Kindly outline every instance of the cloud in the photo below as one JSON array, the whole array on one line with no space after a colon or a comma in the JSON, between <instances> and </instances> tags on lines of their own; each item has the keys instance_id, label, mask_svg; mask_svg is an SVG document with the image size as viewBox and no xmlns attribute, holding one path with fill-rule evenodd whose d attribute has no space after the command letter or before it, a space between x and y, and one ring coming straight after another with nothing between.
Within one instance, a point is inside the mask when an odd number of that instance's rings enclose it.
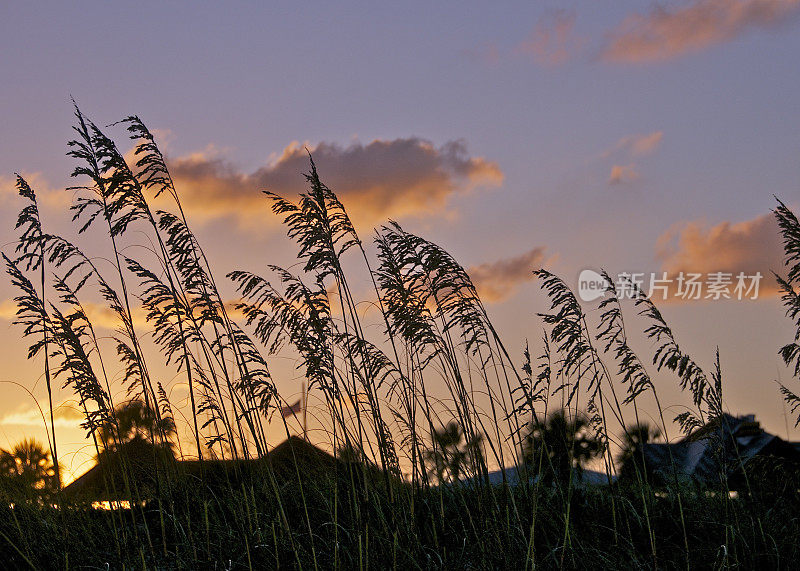
<instances>
[{"instance_id":1,"label":"cloud","mask_svg":"<svg viewBox=\"0 0 800 571\"><path fill-rule=\"evenodd\" d=\"M660 145L663 138L663 131L654 131L649 133L628 135L618 140L616 144L601 155L602 160L612 158L618 161L629 160L636 157L640 157L654 153ZM608 185L619 185L633 183L641 178L637 164L632 161L627 164L613 164L607 181Z\"/></svg>"},{"instance_id":2,"label":"cloud","mask_svg":"<svg viewBox=\"0 0 800 571\"><path fill-rule=\"evenodd\" d=\"M477 47L468 48L461 51L464 56L473 62L489 65L496 65L506 56L495 43L489 42Z\"/></svg>"},{"instance_id":3,"label":"cloud","mask_svg":"<svg viewBox=\"0 0 800 571\"><path fill-rule=\"evenodd\" d=\"M613 165L610 174L608 181L608 185L620 185L634 182L640 179L640 176L634 164L627 165Z\"/></svg>"},{"instance_id":4,"label":"cloud","mask_svg":"<svg viewBox=\"0 0 800 571\"><path fill-rule=\"evenodd\" d=\"M603 156L608 157L616 153L623 153L634 156L642 156L651 154L657 150L663 138L663 131L655 131L647 134L634 134L623 137L617 142L613 148L606 152Z\"/></svg>"},{"instance_id":5,"label":"cloud","mask_svg":"<svg viewBox=\"0 0 800 571\"><path fill-rule=\"evenodd\" d=\"M100 329L117 330L121 325L118 314L107 305L91 301L82 301L81 304L93 328ZM0 300L0 320L12 321L16 319L17 303L12 299ZM131 309L132 319L135 327L147 327L147 312L142 305L134 305ZM225 309L228 317L241 323L245 315L237 307L239 300L224 300ZM64 313L71 311L70 306L60 306L59 309Z\"/></svg>"},{"instance_id":6,"label":"cloud","mask_svg":"<svg viewBox=\"0 0 800 571\"><path fill-rule=\"evenodd\" d=\"M585 43L583 39L575 35L574 31L576 19L576 13L564 10L557 10L548 14L537 23L528 39L520 43L514 50L518 53L528 55L539 65L554 66L562 64L566 62L579 52Z\"/></svg>"},{"instance_id":7,"label":"cloud","mask_svg":"<svg viewBox=\"0 0 800 571\"><path fill-rule=\"evenodd\" d=\"M81 304L94 328L117 329L120 325L118 317L116 313L106 305L90 301L83 301ZM0 301L0 320L14 321L17 318L16 313L18 309L16 302L12 299L4 299ZM136 306L132 308L133 320L136 325L144 324L146 316L144 308L140 306ZM59 309L63 312L71 311L69 306L61 306Z\"/></svg>"},{"instance_id":8,"label":"cloud","mask_svg":"<svg viewBox=\"0 0 800 571\"><path fill-rule=\"evenodd\" d=\"M49 426L49 411L41 411L35 407L30 407L22 405L14 411L8 413L0 419L0 425L28 426L37 427L45 427L45 420L46 418L46 425ZM63 428L78 428L80 424L84 419L83 413L79 410L74 402L66 401L54 407L54 423L56 427ZM45 419L41 415L44 414Z\"/></svg>"},{"instance_id":9,"label":"cloud","mask_svg":"<svg viewBox=\"0 0 800 571\"><path fill-rule=\"evenodd\" d=\"M783 268L783 249L778 226L774 216L770 213L743 222L733 223L726 221L710 227L700 221L692 221L673 228L660 237L657 247L657 257L662 261L661 270L667 272L669 277L676 277L680 272L707 274L720 272L733 274L733 280L740 273L750 276L759 272L763 275L759 285L759 295L777 293L777 286L771 272L780 274Z\"/></svg>"},{"instance_id":10,"label":"cloud","mask_svg":"<svg viewBox=\"0 0 800 571\"><path fill-rule=\"evenodd\" d=\"M315 146L307 145L312 153L322 180L337 193L355 221L365 224L373 224L389 217L423 216L441 212L453 195L466 192L479 185L497 186L502 183L503 175L498 165L483 158L469 156L464 141L452 141L438 147L423 139L411 137L391 140L375 140L367 144L354 143L346 147L333 143L322 142ZM197 216L204 219L231 216L246 224L256 222L263 224L264 217L268 215L268 203L260 191L267 190L289 197L308 189L303 174L309 170L308 156L303 146L295 142L285 148L280 156L252 173L244 173L211 152L198 153L170 161L170 168L179 190L185 198L186 205Z\"/></svg>"},{"instance_id":11,"label":"cloud","mask_svg":"<svg viewBox=\"0 0 800 571\"><path fill-rule=\"evenodd\" d=\"M63 189L55 188L38 172L22 172L21 175L35 192L39 206L56 210L63 210L71 204L71 194ZM20 197L16 185L16 176L0 175L0 206L9 209L15 213L25 205L28 201Z\"/></svg>"},{"instance_id":12,"label":"cloud","mask_svg":"<svg viewBox=\"0 0 800 571\"><path fill-rule=\"evenodd\" d=\"M482 299L488 302L499 302L508 298L516 289L522 283L533 280L532 271L545 265L545 247L536 247L516 257L502 259L492 262L482 264L468 268L467 272L472 279Z\"/></svg>"},{"instance_id":13,"label":"cloud","mask_svg":"<svg viewBox=\"0 0 800 571\"><path fill-rule=\"evenodd\" d=\"M18 196L18 192L15 186L15 177L4 175L0 175L0 202L6 204L15 197Z\"/></svg>"},{"instance_id":14,"label":"cloud","mask_svg":"<svg viewBox=\"0 0 800 571\"><path fill-rule=\"evenodd\" d=\"M5 299L0 302L0 319L10 321L16 319L17 303L12 299Z\"/></svg>"},{"instance_id":15,"label":"cloud","mask_svg":"<svg viewBox=\"0 0 800 571\"><path fill-rule=\"evenodd\" d=\"M714 45L731 41L751 29L775 27L793 17L800 6L800 0L696 0L680 7L665 7L657 4L647 15L633 14L624 19L617 27L608 34L607 41L600 55L606 61L629 63L643 63L669 60L688 53L699 51Z\"/></svg>"}]
</instances>

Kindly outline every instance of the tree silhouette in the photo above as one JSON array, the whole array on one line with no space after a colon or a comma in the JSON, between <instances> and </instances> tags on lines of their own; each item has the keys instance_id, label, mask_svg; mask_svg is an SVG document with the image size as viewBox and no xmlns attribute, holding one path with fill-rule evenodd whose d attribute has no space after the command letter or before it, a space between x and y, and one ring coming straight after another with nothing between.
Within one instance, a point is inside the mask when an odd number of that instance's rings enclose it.
<instances>
[{"instance_id":1,"label":"tree silhouette","mask_svg":"<svg viewBox=\"0 0 800 571\"><path fill-rule=\"evenodd\" d=\"M97 460L97 465L103 475L103 486L116 493L131 494L143 497L156 493L164 477L171 477L176 467L172 441L176 433L174 421L169 415L159 415L142 401L134 399L117 405L108 419L99 428L97 432L101 447Z\"/></svg>"},{"instance_id":2,"label":"tree silhouette","mask_svg":"<svg viewBox=\"0 0 800 571\"><path fill-rule=\"evenodd\" d=\"M643 455L643 446L661 437L660 429L645 422L641 422L627 428L621 436L622 448L616 459L620 480L631 482L644 478L646 466Z\"/></svg>"},{"instance_id":3,"label":"tree silhouette","mask_svg":"<svg viewBox=\"0 0 800 571\"><path fill-rule=\"evenodd\" d=\"M152 444L161 451L171 453L173 446L172 439L176 432L174 420L168 415L158 416L153 409L140 400L131 400L116 406L110 420L100 427L99 436L105 452L111 452L123 449L140 448L148 443Z\"/></svg>"},{"instance_id":4,"label":"tree silhouette","mask_svg":"<svg viewBox=\"0 0 800 571\"><path fill-rule=\"evenodd\" d=\"M585 463L603 451L602 442L590 433L588 419L580 412L570 418L566 410L560 409L550 413L544 421L534 421L530 423L528 432L523 441L522 459L524 463L532 467L534 473L539 473L543 483L567 483L573 470L580 476Z\"/></svg>"},{"instance_id":5,"label":"tree silhouette","mask_svg":"<svg viewBox=\"0 0 800 571\"><path fill-rule=\"evenodd\" d=\"M478 434L467 440L464 431L457 422L452 421L440 430L434 430L432 436L432 449L425 451L425 457L429 464L428 470L430 475L436 478L440 482L456 481L466 474L475 474L483 463L482 435Z\"/></svg>"},{"instance_id":6,"label":"tree silhouette","mask_svg":"<svg viewBox=\"0 0 800 571\"><path fill-rule=\"evenodd\" d=\"M50 496L57 492L60 486L57 476L57 472L50 456L50 452L39 442L34 439L25 439L13 447L10 451L0 449L0 471L3 490L12 498L20 499L45 498Z\"/></svg>"}]
</instances>

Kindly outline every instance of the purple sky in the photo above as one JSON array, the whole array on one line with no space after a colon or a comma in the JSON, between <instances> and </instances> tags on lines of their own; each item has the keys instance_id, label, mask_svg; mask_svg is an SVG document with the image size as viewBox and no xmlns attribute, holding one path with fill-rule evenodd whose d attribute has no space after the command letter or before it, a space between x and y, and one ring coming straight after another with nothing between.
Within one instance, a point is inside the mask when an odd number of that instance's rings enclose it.
<instances>
[{"instance_id":1,"label":"purple sky","mask_svg":"<svg viewBox=\"0 0 800 571\"><path fill-rule=\"evenodd\" d=\"M542 327L535 313L547 307L528 271L541 263L574 285L580 269L605 267L609 272L763 272L762 295L758 301L673 301L663 306L681 345L707 366L719 344L729 407L733 413L754 413L771 431L786 436L782 402L774 381L778 377L800 389L780 364L776 350L793 335L768 278L781 261L776 227L770 216L774 194L797 209L800 205L800 37L798 0L691 0L654 5L648 2L472 3L302 3L271 10L253 2L199 6L182 2L98 3L0 6L0 198L4 249L14 241L13 221L20 204L13 193L13 172L23 173L42 195L44 220L56 231L70 233L66 187L74 164L65 154L72 118L70 95L101 126L135 113L156 131L172 165L191 218L220 276L236 267L259 271L268 263L290 264L292 251L258 190L266 188L289 194L302 188L303 144L313 150L321 175L351 209L363 238L388 217L444 246L473 272L507 345L519 356L525 338L539 339ZM25 384L45 403L37 366L25 363L19 328L10 329L11 290L5 279L0 288L5 370L0 378ZM1 384L0 447L28 433L43 437L30 397L13 384ZM74 453L64 461L79 467L92 453L67 413L63 422ZM658 376L661 398L678 409L689 401L678 393L674 376ZM299 391L296 381L278 379L287 396ZM653 348L642 337L636 343L647 360Z\"/></svg>"}]
</instances>

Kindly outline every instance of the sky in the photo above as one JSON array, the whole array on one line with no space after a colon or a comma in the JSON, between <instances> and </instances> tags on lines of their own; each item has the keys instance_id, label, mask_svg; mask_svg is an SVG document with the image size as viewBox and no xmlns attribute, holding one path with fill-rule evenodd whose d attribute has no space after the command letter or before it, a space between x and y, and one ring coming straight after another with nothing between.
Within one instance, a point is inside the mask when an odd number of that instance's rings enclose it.
<instances>
[{"instance_id":1,"label":"sky","mask_svg":"<svg viewBox=\"0 0 800 571\"><path fill-rule=\"evenodd\" d=\"M74 236L68 211L73 160L65 155L73 121L72 99L100 126L136 113L157 134L186 205L189 218L219 276L233 269L263 270L268 263L292 265L294 250L259 190L292 195L302 190L307 147L313 154L323 180L339 194L364 239L389 218L445 247L470 271L507 346L520 357L526 339L539 340L543 328L537 314L548 307L530 271L543 265L576 287L581 270L605 268L611 274L762 273L758 299L685 300L671 294L661 306L682 347L707 367L719 346L728 408L736 414L752 413L772 432L800 440L783 406L775 380L800 389L776 353L793 336L791 324L784 316L770 271L781 271L781 247L771 210L779 199L800 211L800 0L690 0L659 2L510 2L294 3L272 8L262 3L3 3L0 7L0 245L8 253L17 237L12 224L21 205L13 189L14 173L22 173L41 195L44 222L55 231ZM25 435L46 437L35 403L47 403L38 364L26 361L20 327L12 327L14 293L6 280L0 284L1 357L0 446L9 446ZM65 465L73 474L85 468L92 455L66 391L58 391ZM689 402L670 375L656 375L659 392L676 413ZM300 392L296 377L276 379L287 398ZM647 359L653 345L641 334L635 345ZM124 130L110 126L108 132L123 142ZM82 245L104 255L88 235Z\"/></svg>"}]
</instances>

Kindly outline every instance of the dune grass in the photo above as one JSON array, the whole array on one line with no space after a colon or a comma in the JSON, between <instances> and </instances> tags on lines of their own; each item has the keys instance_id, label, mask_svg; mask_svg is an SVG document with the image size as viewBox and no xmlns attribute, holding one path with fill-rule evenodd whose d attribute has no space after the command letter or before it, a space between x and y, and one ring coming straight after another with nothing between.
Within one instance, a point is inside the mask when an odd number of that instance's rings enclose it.
<instances>
[{"instance_id":1,"label":"dune grass","mask_svg":"<svg viewBox=\"0 0 800 571\"><path fill-rule=\"evenodd\" d=\"M618 483L614 452L626 438L626 427L640 426L640 407L655 408L664 436L677 424L687 433L724 414L722 368L718 359L709 374L684 352L655 304L639 289L631 302L621 299L611 278L604 299L587 311L562 279L543 269L534 272L552 306L541 318L544 331L539 359L504 344L466 270L441 247L388 221L364 243L335 193L324 184L310 156L305 192L294 198L265 192L265 198L297 247L297 271L270 265L267 278L241 268L220 283L188 222L177 190L153 135L135 115L108 128L125 129L134 145L133 160L76 107L75 139L68 144L75 162L74 237L55 236L41 226L35 192L21 176L16 182L24 204L17 226L20 236L16 252L3 254L9 276L19 291L17 321L30 346L29 359L42 367L48 394L49 446L57 470L58 450L51 392L56 384L73 392L85 416L82 424L98 455L119 448L126 432L117 413L121 401L141 402L155 417L144 437L155 451L174 447L173 424L190 437L178 442L177 456L201 461L268 458L285 403L277 391L268 363L277 355L290 355L322 407L315 411L314 443L341 456L324 472L297 469L277 473L271 463L212 482L203 474L186 479L167 461L155 472L156 494L143 495L123 454L120 491L132 507L95 510L56 493L45 501L9 499L0 506L0 558L19 568L298 568L316 569L415 568L423 569L572 568L789 568L797 558L797 492L779 493L758 481L737 499L732 499L724 476L712 492L679 482L656 487L641 469ZM548 444L530 447L530 429L560 409L571 420L582 416L610 485L596 488L579 486L572 469L558 469ZM800 333L800 223L781 201L775 210L784 240L788 277L779 279L787 312ZM675 419L666 417L651 374L671 372L693 405ZM118 320L111 338L98 334L84 307L99 298ZM187 403L170 403L168 384L153 373L166 364L188 388ZM528 470L532 477L515 485L489 485L488 472L502 466ZM76 244L84 234L105 235L107 258L101 265ZM640 358L629 345L628 334L649 337L657 348L652 358ZM786 362L800 372L797 338L780 351ZM648 322L640 333L626 329L627 311ZM447 449L444 426L467 448ZM781 390L796 413L800 398L786 385ZM574 441L565 450L569 467L578 462ZM223 294L234 286L241 298L234 306ZM292 433L284 419L281 439Z\"/></svg>"}]
</instances>

